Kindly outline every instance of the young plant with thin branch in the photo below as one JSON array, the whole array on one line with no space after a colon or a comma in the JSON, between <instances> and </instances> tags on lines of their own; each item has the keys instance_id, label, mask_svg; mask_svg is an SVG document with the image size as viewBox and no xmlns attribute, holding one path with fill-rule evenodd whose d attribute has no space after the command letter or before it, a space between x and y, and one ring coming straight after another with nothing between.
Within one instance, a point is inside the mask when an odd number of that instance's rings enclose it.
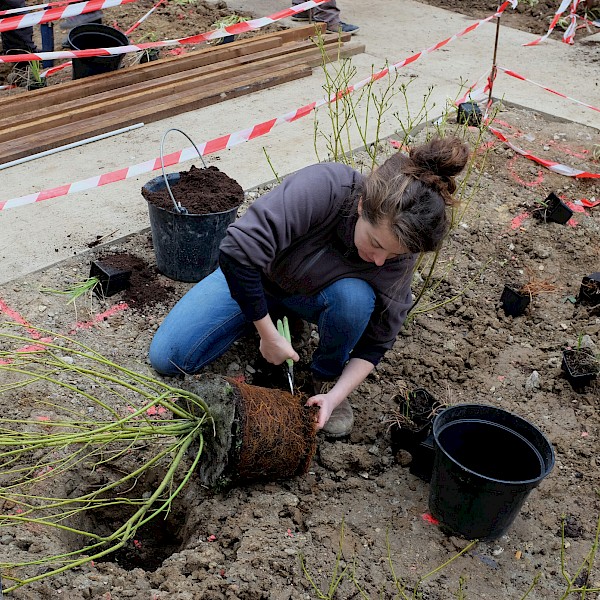
<instances>
[{"instance_id":1,"label":"young plant with thin branch","mask_svg":"<svg viewBox=\"0 0 600 600\"><path fill-rule=\"evenodd\" d=\"M8 533L33 526L52 536L66 533L77 540L75 549L52 555L0 561L3 580L12 582L6 591L58 574L114 552L135 538L137 531L154 518L167 516L173 502L195 472L202 454L204 431L211 420L208 407L197 395L121 366L73 339L41 330L35 330L35 351L13 350L31 345L32 328L3 323L0 330L0 367L0 397L7 407L15 405L17 416L3 415L0 421L0 528ZM107 533L98 533L88 526L94 513L108 509L114 514L124 514L124 522ZM92 472L99 473L101 483L86 490L61 493L67 482L79 482ZM143 491L141 481L152 473L158 481L151 490ZM21 396L33 404L30 416L22 417ZM127 472L118 467L125 456L131 464Z\"/></svg>"}]
</instances>

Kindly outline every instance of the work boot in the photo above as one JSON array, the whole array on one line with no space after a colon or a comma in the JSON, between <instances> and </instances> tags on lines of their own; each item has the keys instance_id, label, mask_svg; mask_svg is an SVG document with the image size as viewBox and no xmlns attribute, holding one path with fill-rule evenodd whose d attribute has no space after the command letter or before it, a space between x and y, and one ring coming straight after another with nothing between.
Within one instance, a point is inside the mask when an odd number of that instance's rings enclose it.
<instances>
[{"instance_id":1,"label":"work boot","mask_svg":"<svg viewBox=\"0 0 600 600\"><path fill-rule=\"evenodd\" d=\"M359 26L343 22L340 22L336 25L327 24L327 32L338 33L349 33L353 35L359 31Z\"/></svg>"},{"instance_id":2,"label":"work boot","mask_svg":"<svg viewBox=\"0 0 600 600\"><path fill-rule=\"evenodd\" d=\"M321 430L328 438L340 438L348 436L351 432L354 422L353 411L348 399L344 399L332 412L328 421ZM334 385L334 381L324 381L314 375L312 375L314 395L327 393Z\"/></svg>"}]
</instances>

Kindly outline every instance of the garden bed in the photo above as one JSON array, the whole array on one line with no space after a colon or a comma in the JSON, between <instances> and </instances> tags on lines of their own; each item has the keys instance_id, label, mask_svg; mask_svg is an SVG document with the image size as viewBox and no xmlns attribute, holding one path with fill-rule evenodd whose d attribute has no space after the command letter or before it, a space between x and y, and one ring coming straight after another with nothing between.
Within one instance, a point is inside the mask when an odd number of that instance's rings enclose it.
<instances>
[{"instance_id":1,"label":"garden bed","mask_svg":"<svg viewBox=\"0 0 600 600\"><path fill-rule=\"evenodd\" d=\"M548 224L527 215L552 191L570 203L600 197L599 180L565 178L519 156L487 133L476 154L481 173L470 200L441 257L434 295L421 301L417 313L433 303L441 307L412 317L395 345L371 376L351 396L357 422L348 440L333 442L319 438L317 453L307 475L276 483L258 483L212 492L193 479L170 514L164 552L151 548L164 562L151 561L136 545L113 561L96 562L15 591L15 599L119 600L123 598L171 599L299 599L319 597L309 578L326 594L331 578L348 566L335 598L356 598L358 585L369 598L393 597L395 588L389 562L411 592L418 579L466 547L466 541L446 536L428 516L428 484L409 472L406 454L391 455L388 418L397 404L398 389L426 388L441 402L485 403L509 410L535 423L553 443L558 459L553 473L534 490L507 535L494 542L480 543L422 585L426 598L455 598L461 585L466 598L489 599L520 599L541 572L531 598L560 598L566 588L560 565L561 544L566 547L567 572L574 575L593 543L600 507L600 423L597 380L580 393L573 389L561 369L561 349L581 343L600 347L600 311L574 303L583 276L598 270L597 238L600 232L600 208L584 209L578 206L568 225ZM152 374L146 358L151 336L170 308L190 286L157 274L149 232L142 232L2 286L4 321L20 317L41 328L68 335L135 371ZM580 125L548 119L533 111L504 106L496 123L516 145L535 155L591 172L600 171L592 155L598 132ZM41 287L59 289L88 277L90 261L116 254L134 257L130 288L104 301L94 296L77 299L77 314L64 297L40 292ZM255 335L241 340L208 370L218 374L285 389L283 369L268 370L260 359ZM3 532L3 560L68 549L64 537L45 533L33 525ZM551 282L554 290L534 297L524 316L507 318L498 302L505 283L533 279ZM307 391L308 367L316 339L314 334L295 341L301 359L295 370L299 387ZM30 395L12 395L4 414L30 418L41 409ZM153 530L141 534L139 544L158 542ZM568 516L565 544L561 539L561 515ZM594 568L588 582L599 587L600 573ZM248 193L249 201L263 190Z\"/></svg>"}]
</instances>

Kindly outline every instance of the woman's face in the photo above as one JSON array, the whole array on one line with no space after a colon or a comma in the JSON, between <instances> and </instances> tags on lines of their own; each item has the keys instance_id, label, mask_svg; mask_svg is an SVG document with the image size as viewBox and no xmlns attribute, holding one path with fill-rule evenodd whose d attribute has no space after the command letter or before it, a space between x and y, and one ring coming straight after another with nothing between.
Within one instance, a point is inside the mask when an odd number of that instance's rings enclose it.
<instances>
[{"instance_id":1,"label":"woman's face","mask_svg":"<svg viewBox=\"0 0 600 600\"><path fill-rule=\"evenodd\" d=\"M382 266L386 260L397 257L408 252L407 248L401 245L397 238L391 229L385 224L371 225L362 215L362 200L360 200L358 206L358 211L359 217L355 226L354 239L354 243L361 259L367 262Z\"/></svg>"}]
</instances>

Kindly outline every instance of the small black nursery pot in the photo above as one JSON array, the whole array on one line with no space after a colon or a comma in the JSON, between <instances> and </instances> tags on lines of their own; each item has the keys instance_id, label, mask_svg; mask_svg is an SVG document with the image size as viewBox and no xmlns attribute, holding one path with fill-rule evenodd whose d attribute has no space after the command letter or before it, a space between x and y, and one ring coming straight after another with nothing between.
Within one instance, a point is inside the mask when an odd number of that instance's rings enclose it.
<instances>
[{"instance_id":1,"label":"small black nursery pot","mask_svg":"<svg viewBox=\"0 0 600 600\"><path fill-rule=\"evenodd\" d=\"M457 122L471 126L479 126L482 122L482 115L481 110L475 102L466 102L458 105L457 116Z\"/></svg>"},{"instance_id":2,"label":"small black nursery pot","mask_svg":"<svg viewBox=\"0 0 600 600\"><path fill-rule=\"evenodd\" d=\"M500 298L500 302L504 311L507 316L512 316L514 317L522 315L525 311L531 300L530 294L515 290L507 285L506 284Z\"/></svg>"},{"instance_id":3,"label":"small black nursery pot","mask_svg":"<svg viewBox=\"0 0 600 600\"><path fill-rule=\"evenodd\" d=\"M596 272L584 277L583 277L578 296L577 301L583 304L587 304L593 306L600 304L600 272Z\"/></svg>"},{"instance_id":4,"label":"small black nursery pot","mask_svg":"<svg viewBox=\"0 0 600 600\"><path fill-rule=\"evenodd\" d=\"M551 221L560 224L566 224L573 215L573 211L553 192L551 192L546 199L543 206L533 211L533 216L544 221Z\"/></svg>"},{"instance_id":5,"label":"small black nursery pot","mask_svg":"<svg viewBox=\"0 0 600 600\"><path fill-rule=\"evenodd\" d=\"M583 392L585 387L593 380L595 379L600 369L600 364L592 352L589 348L578 348L576 349L568 349L563 351L562 362L561 367L574 390L578 392Z\"/></svg>"},{"instance_id":6,"label":"small black nursery pot","mask_svg":"<svg viewBox=\"0 0 600 600\"><path fill-rule=\"evenodd\" d=\"M113 295L128 288L130 284L131 269L124 269L110 265L102 261L92 261L90 271L90 277L97 277L100 283L93 289L97 296L102 297L108 297Z\"/></svg>"},{"instance_id":7,"label":"small black nursery pot","mask_svg":"<svg viewBox=\"0 0 600 600\"><path fill-rule=\"evenodd\" d=\"M425 389L418 388L408 393L407 399L401 401L398 409L399 417L392 425L390 429L391 446L393 455L402 449L413 454L421 443L426 439L430 432L431 424L435 415L435 409L439 404L435 398Z\"/></svg>"}]
</instances>

